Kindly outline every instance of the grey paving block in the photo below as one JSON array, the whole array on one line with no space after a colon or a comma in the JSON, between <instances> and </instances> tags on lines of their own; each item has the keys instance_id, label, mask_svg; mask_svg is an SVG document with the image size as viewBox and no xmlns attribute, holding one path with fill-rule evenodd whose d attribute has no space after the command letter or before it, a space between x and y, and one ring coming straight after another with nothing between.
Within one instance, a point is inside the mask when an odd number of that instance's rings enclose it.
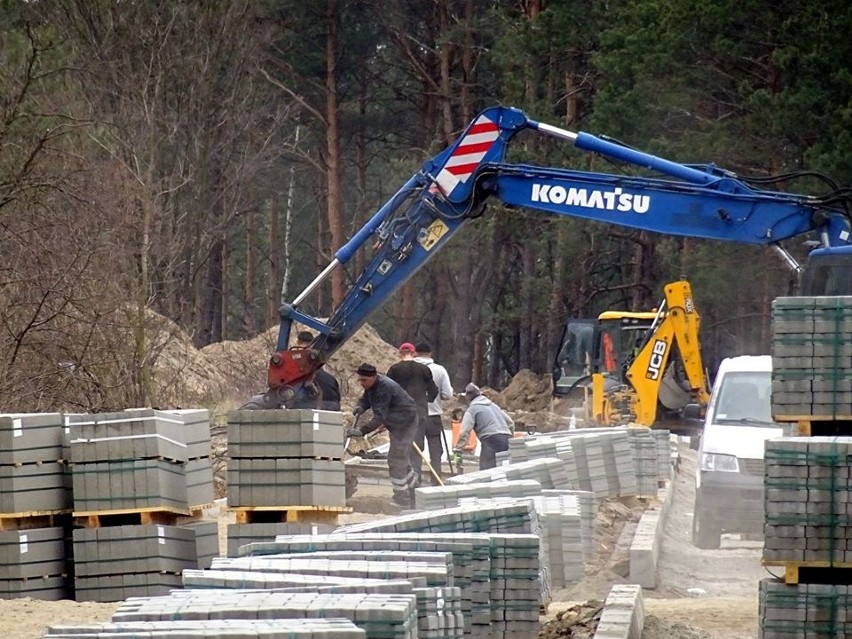
<instances>
[{"instance_id":1,"label":"grey paving block","mask_svg":"<svg viewBox=\"0 0 852 639\"><path fill-rule=\"evenodd\" d=\"M60 413L0 413L0 465L12 465L39 462L57 462L65 459L63 420Z\"/></svg>"}]
</instances>

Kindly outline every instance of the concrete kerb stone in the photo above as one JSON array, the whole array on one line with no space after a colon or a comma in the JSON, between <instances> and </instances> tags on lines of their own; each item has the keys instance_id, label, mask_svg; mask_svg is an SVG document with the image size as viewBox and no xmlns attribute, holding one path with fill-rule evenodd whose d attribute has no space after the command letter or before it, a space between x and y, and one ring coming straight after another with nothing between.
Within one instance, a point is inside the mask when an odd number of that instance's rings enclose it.
<instances>
[{"instance_id":1,"label":"concrete kerb stone","mask_svg":"<svg viewBox=\"0 0 852 639\"><path fill-rule=\"evenodd\" d=\"M657 567L663 530L667 514L674 495L673 482L675 474L672 468L669 477L658 491L658 503L644 512L637 526L633 541L630 547L629 556L629 579L633 583L649 589L655 588L657 580Z\"/></svg>"},{"instance_id":2,"label":"concrete kerb stone","mask_svg":"<svg viewBox=\"0 0 852 639\"><path fill-rule=\"evenodd\" d=\"M644 606L641 586L633 584L625 584L623 585L614 585L606 599L604 608L595 633L593 639L641 639L644 622Z\"/></svg>"}]
</instances>

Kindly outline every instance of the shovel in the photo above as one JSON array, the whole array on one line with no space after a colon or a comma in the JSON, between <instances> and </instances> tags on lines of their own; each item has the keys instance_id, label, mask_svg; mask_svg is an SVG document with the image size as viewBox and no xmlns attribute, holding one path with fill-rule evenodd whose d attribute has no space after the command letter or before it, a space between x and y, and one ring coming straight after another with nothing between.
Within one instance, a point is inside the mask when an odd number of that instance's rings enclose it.
<instances>
[{"instance_id":1,"label":"shovel","mask_svg":"<svg viewBox=\"0 0 852 639\"><path fill-rule=\"evenodd\" d=\"M417 452L420 456L422 460L431 472L433 476L441 486L445 485L440 476L433 467L430 462L430 461L423 451L419 447L416 442L412 442L412 445Z\"/></svg>"}]
</instances>

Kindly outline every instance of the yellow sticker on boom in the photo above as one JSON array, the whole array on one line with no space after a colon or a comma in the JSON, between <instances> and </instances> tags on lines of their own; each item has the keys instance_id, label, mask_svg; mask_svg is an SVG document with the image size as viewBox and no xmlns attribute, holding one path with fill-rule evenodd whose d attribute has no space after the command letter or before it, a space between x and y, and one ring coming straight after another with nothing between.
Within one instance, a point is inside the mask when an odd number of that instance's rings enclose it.
<instances>
[{"instance_id":1,"label":"yellow sticker on boom","mask_svg":"<svg viewBox=\"0 0 852 639\"><path fill-rule=\"evenodd\" d=\"M425 229L425 233L420 233L419 242L423 248L427 251L431 250L438 242L449 230L448 226L442 221L438 219Z\"/></svg>"}]
</instances>

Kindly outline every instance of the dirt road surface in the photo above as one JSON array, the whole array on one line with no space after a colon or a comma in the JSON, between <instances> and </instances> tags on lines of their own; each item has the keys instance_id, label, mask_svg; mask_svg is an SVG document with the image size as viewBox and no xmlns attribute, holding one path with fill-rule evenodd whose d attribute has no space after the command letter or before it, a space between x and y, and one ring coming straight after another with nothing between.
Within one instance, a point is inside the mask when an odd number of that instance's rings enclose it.
<instances>
[{"instance_id":1,"label":"dirt road surface","mask_svg":"<svg viewBox=\"0 0 852 639\"><path fill-rule=\"evenodd\" d=\"M731 535L724 535L720 550L701 550L694 547L691 542L694 495L694 477L697 461L695 452L684 447L680 450L682 462L676 478L674 499L667 519L658 567L658 588L644 591L647 614L673 621L686 622L707 632L711 639L756 639L758 620L758 581L770 575L761 564L762 542L743 540Z\"/></svg>"}]
</instances>

